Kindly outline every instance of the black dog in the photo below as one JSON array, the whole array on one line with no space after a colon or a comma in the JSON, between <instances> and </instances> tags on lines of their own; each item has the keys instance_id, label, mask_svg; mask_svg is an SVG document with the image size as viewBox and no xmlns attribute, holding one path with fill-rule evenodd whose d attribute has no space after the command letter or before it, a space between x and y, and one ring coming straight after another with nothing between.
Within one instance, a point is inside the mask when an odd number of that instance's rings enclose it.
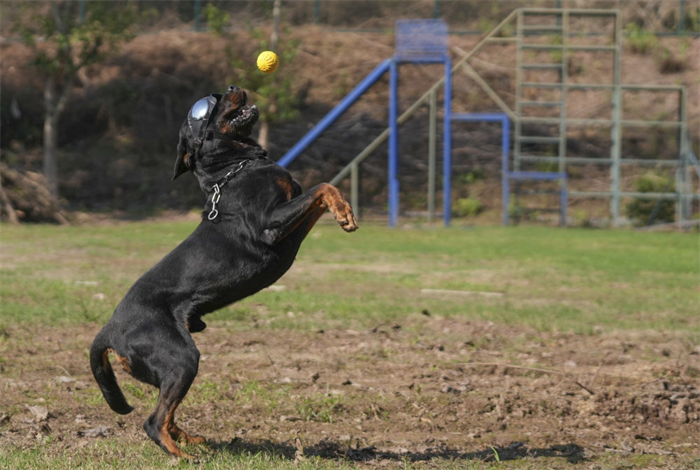
<instances>
[{"instance_id":1,"label":"black dog","mask_svg":"<svg viewBox=\"0 0 700 470\"><path fill-rule=\"evenodd\" d=\"M160 394L155 410L143 425L146 433L169 454L180 457L190 457L177 447L176 440L199 444L205 442L203 438L190 436L174 424L174 412L186 394L198 371L199 352L190 334L205 329L202 316L251 295L272 284L289 269L304 238L326 209L330 209L340 226L347 232L357 230L357 224L351 208L336 187L323 183L305 193L287 171L264 157L267 153L249 136L258 116L257 108L246 105L246 92L231 85L225 95L212 95L196 103L181 128L174 178L189 170L196 176L203 191L209 195L202 222L191 235L135 283L117 307L111 319L95 338L89 353L92 371L109 406L117 413L126 414L133 410L124 398L108 359L109 352L113 352L120 365L135 378L159 388Z\"/></svg>"}]
</instances>

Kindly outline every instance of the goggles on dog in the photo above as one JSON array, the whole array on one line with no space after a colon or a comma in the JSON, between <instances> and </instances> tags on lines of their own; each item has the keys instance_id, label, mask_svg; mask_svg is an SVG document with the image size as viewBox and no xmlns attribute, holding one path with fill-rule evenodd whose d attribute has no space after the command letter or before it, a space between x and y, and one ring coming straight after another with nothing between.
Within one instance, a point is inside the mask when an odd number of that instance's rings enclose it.
<instances>
[{"instance_id":1,"label":"goggles on dog","mask_svg":"<svg viewBox=\"0 0 700 470\"><path fill-rule=\"evenodd\" d=\"M210 95L197 101L192 107L188 114L187 119L188 124L196 150L202 146L205 139L205 135L209 120L216 106L223 95L219 94L210 94Z\"/></svg>"}]
</instances>

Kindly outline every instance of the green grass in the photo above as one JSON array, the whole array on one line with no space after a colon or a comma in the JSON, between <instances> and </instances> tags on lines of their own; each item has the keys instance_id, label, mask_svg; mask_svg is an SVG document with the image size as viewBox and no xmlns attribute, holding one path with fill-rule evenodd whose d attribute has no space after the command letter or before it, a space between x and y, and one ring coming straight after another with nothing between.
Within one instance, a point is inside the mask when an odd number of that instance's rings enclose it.
<instances>
[{"instance_id":1,"label":"green grass","mask_svg":"<svg viewBox=\"0 0 700 470\"><path fill-rule=\"evenodd\" d=\"M70 456L46 452L41 444L32 449L19 451L11 449L6 453L0 453L0 469L48 469L101 470L107 468L121 470L137 468L142 469L156 469L173 468L211 470L265 470L269 469L290 470L334 469L339 470L363 468L376 468L377 465L352 463L312 456L298 462L288 456L281 455L272 448L261 447L251 450L225 446L200 461L177 461L165 455L160 449L148 442L126 447L117 438L93 441L79 449L70 449ZM472 460L443 460L436 464L428 462L413 462L408 459L395 462L387 468L407 470L431 468L445 470L490 470L501 469L526 470L588 468L616 469L653 468L669 468L666 456L652 455L604 456L592 467L584 463L583 467L575 466L564 458L525 458L499 462L495 458L497 450L491 446L492 462L481 461L489 452L480 453ZM691 455L673 459L679 468L694 470L700 469L700 461Z\"/></svg>"},{"instance_id":2,"label":"green grass","mask_svg":"<svg viewBox=\"0 0 700 470\"><path fill-rule=\"evenodd\" d=\"M320 328L339 325L361 327L382 322L395 322L426 309L435 314L530 326L543 330L590 332L595 328L684 330L697 333L700 327L697 311L699 299L699 247L697 234L658 233L530 227L512 228L436 229L392 230L377 226L364 226L356 234L346 235L333 226L318 226L302 247L296 265L279 283L288 287L282 292L265 291L207 317L208 322L226 321L238 328L248 328L254 318L274 328ZM92 227L3 226L0 295L2 299L2 324L38 323L49 325L106 321L130 285L195 228L193 222L151 222ZM421 294L421 288L502 293L502 297Z\"/></svg>"},{"instance_id":3,"label":"green grass","mask_svg":"<svg viewBox=\"0 0 700 470\"><path fill-rule=\"evenodd\" d=\"M267 328L313 331L320 329L356 329L399 323L406 331L422 323L401 321L427 310L430 315L532 327L540 331L569 331L591 335L600 330L657 330L685 334L696 343L700 337L700 319L697 314L700 301L700 245L697 234L520 227L516 228L391 229L367 224L351 236L330 225L319 225L305 242L291 271L277 283L287 288L280 292L264 291L207 317L209 325L235 330ZM2 226L0 234L0 354L4 329L14 326L30 330L34 325L63 326L86 322L104 324L130 285L194 229L193 222L151 222L101 226ZM0 449L0 469L66 468L87 469L117 468L288 469L355 469L363 465L339 458L311 456L299 463L289 456L290 443L230 445L215 442L213 448L192 450L199 462L175 462L145 438L135 443L116 436L65 449L50 436L33 444ZM355 397L332 395L328 390L296 396L295 386L248 380L234 385L200 376L188 398L190 406L229 399L242 407L252 407L260 418L294 413L304 421L321 427L349 418L346 404ZM575 468L561 456L496 461L489 446L466 460L436 459L430 462L392 461L389 468L514 469ZM604 455L595 458L601 468L665 468L664 455ZM130 378L119 381L128 399L153 407L158 392ZM98 389L76 390L77 400L91 406L105 405ZM374 360L394 354L390 346L378 351L351 352L348 360ZM421 288L503 294L499 297L478 295L422 295ZM692 457L676 456L678 468L700 468ZM367 408L366 415L391 422L391 417L383 415L380 408ZM84 347L65 337L62 347L84 352ZM453 400L449 395L425 395L425 400ZM12 414L24 411L19 403L3 410ZM27 401L47 394L37 389L26 396ZM535 333L512 341L539 341ZM475 350L486 339L473 337ZM46 401L47 407L60 408L59 404ZM500 458L504 449L495 448Z\"/></svg>"}]
</instances>

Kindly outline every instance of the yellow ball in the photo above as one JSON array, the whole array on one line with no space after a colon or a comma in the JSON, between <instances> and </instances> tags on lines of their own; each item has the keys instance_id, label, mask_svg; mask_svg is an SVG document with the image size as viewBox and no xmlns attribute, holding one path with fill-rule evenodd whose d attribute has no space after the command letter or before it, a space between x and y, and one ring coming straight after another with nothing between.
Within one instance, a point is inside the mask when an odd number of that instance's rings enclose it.
<instances>
[{"instance_id":1,"label":"yellow ball","mask_svg":"<svg viewBox=\"0 0 700 470\"><path fill-rule=\"evenodd\" d=\"M257 65L260 70L264 73L272 73L277 69L279 65L279 61L278 57L274 52L270 51L264 51L258 56L257 61Z\"/></svg>"}]
</instances>

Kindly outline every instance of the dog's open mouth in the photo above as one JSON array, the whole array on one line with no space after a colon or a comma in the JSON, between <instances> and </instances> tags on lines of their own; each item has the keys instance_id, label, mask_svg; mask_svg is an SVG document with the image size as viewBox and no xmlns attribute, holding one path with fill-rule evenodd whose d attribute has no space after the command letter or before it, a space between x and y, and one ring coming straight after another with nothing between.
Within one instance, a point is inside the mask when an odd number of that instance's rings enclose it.
<instances>
[{"instance_id":1,"label":"dog's open mouth","mask_svg":"<svg viewBox=\"0 0 700 470\"><path fill-rule=\"evenodd\" d=\"M255 124L259 116L259 111L255 105L251 106L246 105L241 107L237 110L227 119L227 123L237 129L248 128Z\"/></svg>"}]
</instances>

